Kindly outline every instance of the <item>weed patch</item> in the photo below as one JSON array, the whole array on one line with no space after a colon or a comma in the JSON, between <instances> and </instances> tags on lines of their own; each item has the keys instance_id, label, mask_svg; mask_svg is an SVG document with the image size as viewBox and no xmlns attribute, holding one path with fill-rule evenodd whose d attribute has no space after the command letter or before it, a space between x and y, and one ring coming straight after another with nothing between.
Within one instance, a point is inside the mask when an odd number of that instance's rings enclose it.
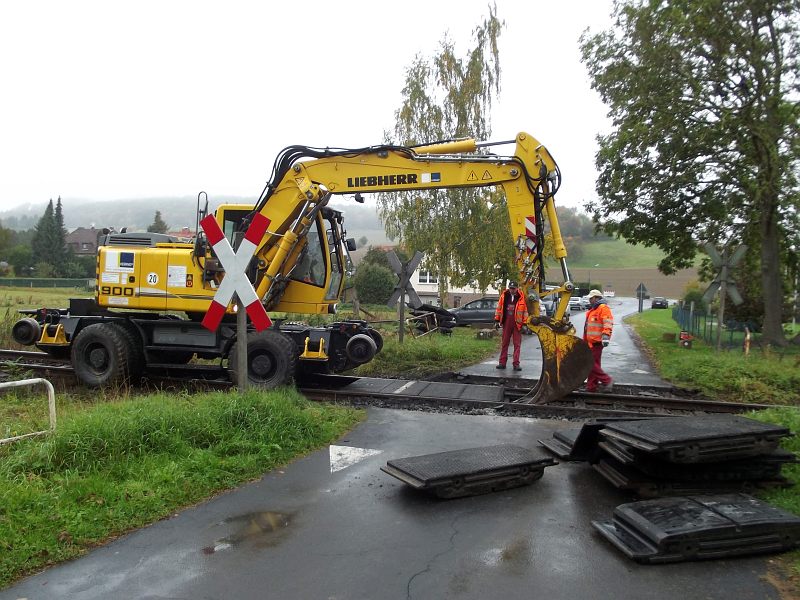
<instances>
[{"instance_id":1,"label":"weed patch","mask_svg":"<svg viewBox=\"0 0 800 600\"><path fill-rule=\"evenodd\" d=\"M167 516L180 507L195 503L221 490L255 478L272 469L332 441L363 418L363 412L352 409L310 403L291 388L271 392L217 393L177 397L160 394L95 405L84 405L61 417L56 434L0 448L0 588L18 577L42 567L78 555L108 538Z\"/></svg>"}]
</instances>

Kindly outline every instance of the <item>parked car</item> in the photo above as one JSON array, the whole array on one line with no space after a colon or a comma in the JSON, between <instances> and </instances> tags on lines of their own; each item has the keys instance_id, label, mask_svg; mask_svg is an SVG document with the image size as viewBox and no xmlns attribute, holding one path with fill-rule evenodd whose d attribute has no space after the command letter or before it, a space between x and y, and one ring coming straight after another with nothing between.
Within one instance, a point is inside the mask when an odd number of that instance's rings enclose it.
<instances>
[{"instance_id":1,"label":"parked car","mask_svg":"<svg viewBox=\"0 0 800 600\"><path fill-rule=\"evenodd\" d=\"M498 300L497 298L484 297L480 299L469 302L458 308L450 309L450 313L455 317L457 325L464 326L481 323L482 324L493 323L495 311Z\"/></svg>"},{"instance_id":2,"label":"parked car","mask_svg":"<svg viewBox=\"0 0 800 600\"><path fill-rule=\"evenodd\" d=\"M572 296L569 301L569 305L570 311L577 310L585 310L588 305L588 301L584 301L583 297L577 296Z\"/></svg>"},{"instance_id":3,"label":"parked car","mask_svg":"<svg viewBox=\"0 0 800 600\"><path fill-rule=\"evenodd\" d=\"M653 297L651 301L651 308L657 308L668 309L668 302L666 298L662 297Z\"/></svg>"}]
</instances>

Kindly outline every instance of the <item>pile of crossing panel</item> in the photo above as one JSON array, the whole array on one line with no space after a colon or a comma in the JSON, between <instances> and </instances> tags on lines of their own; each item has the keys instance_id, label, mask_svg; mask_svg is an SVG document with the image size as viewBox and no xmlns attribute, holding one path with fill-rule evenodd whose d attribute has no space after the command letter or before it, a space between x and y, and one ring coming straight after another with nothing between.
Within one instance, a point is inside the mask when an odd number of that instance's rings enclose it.
<instances>
[{"instance_id":1,"label":"pile of crossing panel","mask_svg":"<svg viewBox=\"0 0 800 600\"><path fill-rule=\"evenodd\" d=\"M579 429L556 432L552 440L539 440L546 448L564 460L586 461L614 486L648 500L617 506L611 521L592 523L600 533L631 558L641 562L668 562L787 550L800 545L800 519L741 492L790 485L781 472L783 465L797 461L793 453L779 449L779 441L790 434L789 429L733 415L701 416L589 422Z\"/></svg>"},{"instance_id":2,"label":"pile of crossing panel","mask_svg":"<svg viewBox=\"0 0 800 600\"><path fill-rule=\"evenodd\" d=\"M669 417L635 420L616 420L589 422L579 429L556 432L552 440L539 440L543 445L563 459L589 462L605 478L618 489L631 492L642 498L652 498L673 495L738 492L745 492L789 485L780 472L784 464L797 461L793 454L778 448L780 439L790 435L789 429L734 415L709 415L685 417Z\"/></svg>"}]
</instances>

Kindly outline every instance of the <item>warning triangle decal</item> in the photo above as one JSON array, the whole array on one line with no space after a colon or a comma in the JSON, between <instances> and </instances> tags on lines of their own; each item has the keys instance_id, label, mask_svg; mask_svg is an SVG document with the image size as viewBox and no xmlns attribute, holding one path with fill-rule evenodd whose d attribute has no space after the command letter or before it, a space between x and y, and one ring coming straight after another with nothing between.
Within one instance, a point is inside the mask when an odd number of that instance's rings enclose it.
<instances>
[{"instance_id":1,"label":"warning triangle decal","mask_svg":"<svg viewBox=\"0 0 800 600\"><path fill-rule=\"evenodd\" d=\"M343 446L330 445L330 467L331 473L342 470L371 456L382 453L381 450Z\"/></svg>"}]
</instances>

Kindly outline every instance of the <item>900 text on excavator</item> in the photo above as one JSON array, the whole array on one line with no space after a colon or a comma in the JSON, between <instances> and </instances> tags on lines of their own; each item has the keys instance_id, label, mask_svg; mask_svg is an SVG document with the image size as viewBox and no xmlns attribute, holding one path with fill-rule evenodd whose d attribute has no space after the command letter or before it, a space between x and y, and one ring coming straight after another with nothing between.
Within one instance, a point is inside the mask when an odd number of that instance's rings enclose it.
<instances>
[{"instance_id":1,"label":"900 text on excavator","mask_svg":"<svg viewBox=\"0 0 800 600\"><path fill-rule=\"evenodd\" d=\"M526 132L516 135L514 155L504 157L483 152L481 148L513 142L481 143L469 138L417 146L381 145L355 149L318 149L301 146L286 147L276 159L270 178L255 205L234 204L220 205L213 216L231 242L260 213L270 224L260 241L246 272L266 310L310 314L334 314L342 291L353 240L346 240L342 214L326 206L333 194L498 186L505 194L520 285L530 309L529 327L541 340L543 369L531 401L543 402L563 396L581 385L592 365L591 354L568 320L568 301L573 289L553 198L560 184L560 171L547 149ZM70 308L34 310L14 325L14 340L71 360L78 378L89 386L103 386L138 377L148 365L189 361L193 356L227 360L232 378L237 381L234 312L230 307L219 331L208 331L199 324L226 273L201 231L192 243L182 243L165 235L132 233L106 235L98 251L96 298L70 300ZM248 331L248 379L252 384L271 387L289 382L293 377L316 372L341 372L370 361L382 347L381 335L364 321L347 320L316 328L297 323L284 323L260 332ZM545 288L544 221L548 221L563 282L552 291ZM552 295L560 298L555 313L549 318L541 309L541 298ZM198 206L198 220L207 215Z\"/></svg>"}]
</instances>

